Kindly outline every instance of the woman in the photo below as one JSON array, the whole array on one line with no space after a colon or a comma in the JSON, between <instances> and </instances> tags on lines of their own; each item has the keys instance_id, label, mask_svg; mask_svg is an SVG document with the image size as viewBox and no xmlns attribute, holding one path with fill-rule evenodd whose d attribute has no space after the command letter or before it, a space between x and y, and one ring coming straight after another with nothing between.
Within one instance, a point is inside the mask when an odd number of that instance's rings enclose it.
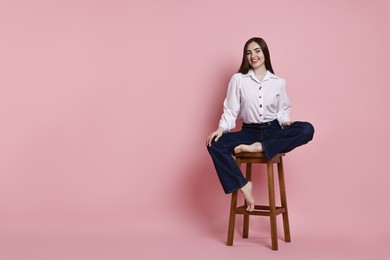
<instances>
[{"instance_id":1,"label":"woman","mask_svg":"<svg viewBox=\"0 0 390 260\"><path fill-rule=\"evenodd\" d=\"M220 181L226 194L233 192L240 189L247 203L247 211L253 211L255 204L252 194L252 183L245 178L236 163L232 155L242 152L264 152L265 156L269 159L282 152L288 152L299 146L307 143L313 138L314 130L313 126L307 122L296 122L290 121L290 102L286 92L286 85L285 80L274 75L271 63L268 47L263 39L255 37L248 40L244 46L242 62L238 73L234 74L230 80L226 97L224 101L224 109L217 129L208 136L206 142L208 150L211 156ZM237 117L241 118L243 125L241 130L237 132L228 132L235 127Z\"/></svg>"}]
</instances>

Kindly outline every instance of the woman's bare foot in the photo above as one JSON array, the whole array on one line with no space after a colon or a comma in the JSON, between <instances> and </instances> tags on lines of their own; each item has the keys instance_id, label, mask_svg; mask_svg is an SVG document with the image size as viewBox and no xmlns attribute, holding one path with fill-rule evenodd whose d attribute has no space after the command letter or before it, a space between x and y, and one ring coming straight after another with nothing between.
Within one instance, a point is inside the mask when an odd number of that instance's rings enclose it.
<instances>
[{"instance_id":1,"label":"woman's bare foot","mask_svg":"<svg viewBox=\"0 0 390 260\"><path fill-rule=\"evenodd\" d=\"M234 151L237 155L237 153L246 152L262 152L263 150L262 144L260 142L256 142L250 145L246 145L242 144L237 146L234 148Z\"/></svg>"},{"instance_id":2,"label":"woman's bare foot","mask_svg":"<svg viewBox=\"0 0 390 260\"><path fill-rule=\"evenodd\" d=\"M247 206L246 210L250 212L254 211L255 203L254 199L252 195L252 182L248 181L248 183L240 189L244 197L247 204Z\"/></svg>"}]
</instances>

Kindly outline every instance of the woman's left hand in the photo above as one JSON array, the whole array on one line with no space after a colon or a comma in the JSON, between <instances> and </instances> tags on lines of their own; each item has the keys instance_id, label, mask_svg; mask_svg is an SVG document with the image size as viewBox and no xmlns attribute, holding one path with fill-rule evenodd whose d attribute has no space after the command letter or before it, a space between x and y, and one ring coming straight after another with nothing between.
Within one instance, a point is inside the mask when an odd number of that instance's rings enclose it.
<instances>
[{"instance_id":1,"label":"woman's left hand","mask_svg":"<svg viewBox=\"0 0 390 260\"><path fill-rule=\"evenodd\" d=\"M287 127L294 123L296 121L287 121L283 123L283 127Z\"/></svg>"}]
</instances>

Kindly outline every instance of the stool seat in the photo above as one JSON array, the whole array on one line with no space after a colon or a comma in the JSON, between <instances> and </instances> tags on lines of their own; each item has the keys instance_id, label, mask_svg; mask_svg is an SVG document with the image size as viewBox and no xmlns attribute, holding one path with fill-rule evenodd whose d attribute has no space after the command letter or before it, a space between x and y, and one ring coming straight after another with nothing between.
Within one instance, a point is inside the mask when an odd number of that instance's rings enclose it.
<instances>
[{"instance_id":1,"label":"stool seat","mask_svg":"<svg viewBox=\"0 0 390 260\"><path fill-rule=\"evenodd\" d=\"M264 152L240 152L242 153L235 154L235 157L241 158L252 157L262 158L266 158ZM282 155L281 153L280 155Z\"/></svg>"},{"instance_id":2,"label":"stool seat","mask_svg":"<svg viewBox=\"0 0 390 260\"><path fill-rule=\"evenodd\" d=\"M250 212L246 210L247 207L246 202L241 206L237 206L237 201L238 191L232 192L227 243L229 246L233 245L233 241L235 224L235 215L244 215L243 228L243 237L248 239L249 229L249 215L266 216L270 217L272 250L278 250L277 227L276 216L281 214L283 217L284 235L286 243L291 241L291 240L288 216L286 192L285 185L283 163L282 157L286 154L281 153L270 159L266 159L264 152L257 152L253 153L249 152L243 152L235 155L236 162L240 168L242 164L246 164L246 178L251 182L252 174L252 164L258 163L259 164L267 164L268 195L269 197L269 205L255 205L254 211ZM276 206L275 200L274 177L273 165L277 164L279 184L279 190L280 194L281 206Z\"/></svg>"}]
</instances>

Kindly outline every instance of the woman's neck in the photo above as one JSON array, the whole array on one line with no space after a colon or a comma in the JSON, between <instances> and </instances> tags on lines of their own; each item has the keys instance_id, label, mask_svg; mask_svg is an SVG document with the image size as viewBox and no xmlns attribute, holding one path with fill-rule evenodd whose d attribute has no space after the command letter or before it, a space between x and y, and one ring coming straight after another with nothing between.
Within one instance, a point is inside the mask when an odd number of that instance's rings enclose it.
<instances>
[{"instance_id":1,"label":"woman's neck","mask_svg":"<svg viewBox=\"0 0 390 260\"><path fill-rule=\"evenodd\" d=\"M255 75L258 79L258 80L262 81L264 77L265 76L267 71L265 66L262 66L253 70Z\"/></svg>"}]
</instances>

